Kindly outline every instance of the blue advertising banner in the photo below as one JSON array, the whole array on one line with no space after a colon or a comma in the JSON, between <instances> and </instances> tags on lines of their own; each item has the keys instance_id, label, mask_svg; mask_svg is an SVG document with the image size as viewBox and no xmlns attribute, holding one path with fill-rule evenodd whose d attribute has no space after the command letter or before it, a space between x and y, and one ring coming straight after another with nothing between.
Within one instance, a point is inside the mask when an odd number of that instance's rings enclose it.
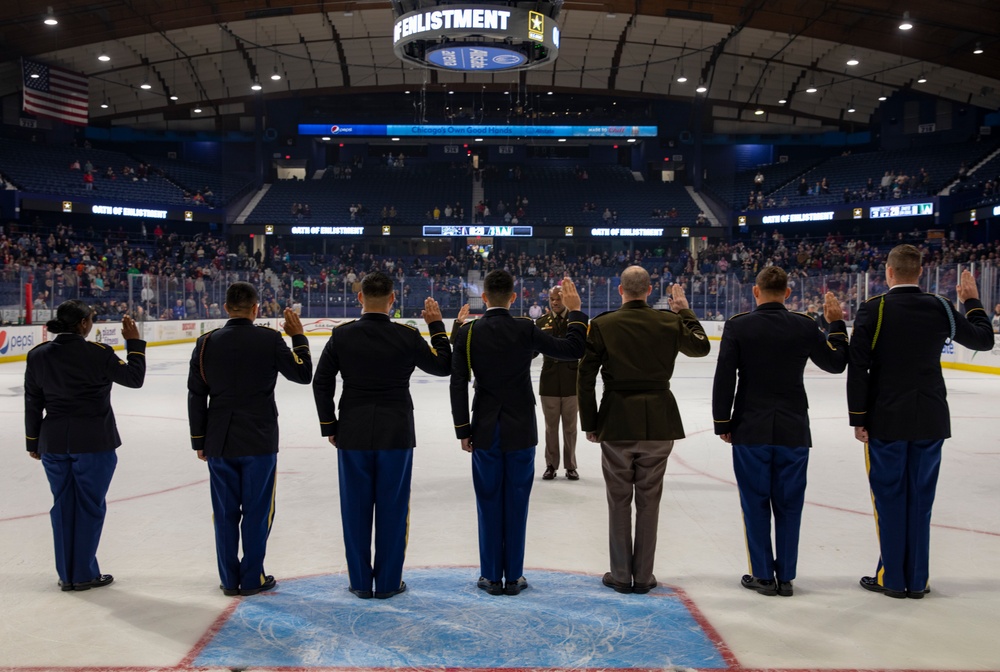
<instances>
[{"instance_id":1,"label":"blue advertising banner","mask_svg":"<svg viewBox=\"0 0 1000 672\"><path fill-rule=\"evenodd\" d=\"M356 124L298 124L299 135L316 136L364 137L477 137L506 138L515 137L538 138L606 138L656 137L658 130L657 126L564 126L478 125L425 125L418 124L404 125Z\"/></svg>"}]
</instances>

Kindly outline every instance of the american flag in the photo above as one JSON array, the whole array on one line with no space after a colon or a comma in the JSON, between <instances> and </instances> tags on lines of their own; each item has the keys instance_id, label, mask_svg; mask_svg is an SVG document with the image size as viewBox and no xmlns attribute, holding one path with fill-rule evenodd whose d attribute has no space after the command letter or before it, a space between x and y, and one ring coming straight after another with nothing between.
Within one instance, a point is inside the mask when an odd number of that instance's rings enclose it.
<instances>
[{"instance_id":1,"label":"american flag","mask_svg":"<svg viewBox=\"0 0 1000 672\"><path fill-rule=\"evenodd\" d=\"M86 76L26 59L22 59L23 99L23 110L35 115L59 120L76 125L87 125L89 100L88 91L88 80Z\"/></svg>"}]
</instances>

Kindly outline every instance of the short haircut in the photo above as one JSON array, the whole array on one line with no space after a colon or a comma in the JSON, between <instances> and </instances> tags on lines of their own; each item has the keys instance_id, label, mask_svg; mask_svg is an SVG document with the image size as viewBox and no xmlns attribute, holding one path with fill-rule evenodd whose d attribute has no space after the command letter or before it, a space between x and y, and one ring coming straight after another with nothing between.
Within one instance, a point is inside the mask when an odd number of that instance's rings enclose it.
<instances>
[{"instance_id":1,"label":"short haircut","mask_svg":"<svg viewBox=\"0 0 1000 672\"><path fill-rule=\"evenodd\" d=\"M506 271L498 269L487 274L484 281L484 293L490 305L494 307L505 307L510 300L510 297L514 290L514 280L510 273Z\"/></svg>"},{"instance_id":2,"label":"short haircut","mask_svg":"<svg viewBox=\"0 0 1000 672\"><path fill-rule=\"evenodd\" d=\"M57 334L62 333L72 333L77 332L78 326L83 320L93 316L95 314L95 310L81 300L66 300L57 307L55 319L50 320L46 323L46 327L49 332Z\"/></svg>"},{"instance_id":3,"label":"short haircut","mask_svg":"<svg viewBox=\"0 0 1000 672\"><path fill-rule=\"evenodd\" d=\"M775 266L769 266L760 271L756 277L755 284L762 293L773 294L784 294L788 286L788 279L787 274L782 268Z\"/></svg>"},{"instance_id":4,"label":"short haircut","mask_svg":"<svg viewBox=\"0 0 1000 672\"><path fill-rule=\"evenodd\" d=\"M625 295L636 297L645 297L650 287L650 279L649 274L642 266L630 266L622 272L620 279L622 290Z\"/></svg>"},{"instance_id":5,"label":"short haircut","mask_svg":"<svg viewBox=\"0 0 1000 672\"><path fill-rule=\"evenodd\" d=\"M886 264L894 270L896 276L901 279L910 280L916 280L919 276L921 268L921 253L917 248L909 244L905 244L894 247L890 252L887 258Z\"/></svg>"},{"instance_id":6,"label":"short haircut","mask_svg":"<svg viewBox=\"0 0 1000 672\"><path fill-rule=\"evenodd\" d=\"M361 283L361 291L366 299L385 299L391 294L394 288L393 281L385 274L381 272L376 271L366 274Z\"/></svg>"},{"instance_id":7,"label":"short haircut","mask_svg":"<svg viewBox=\"0 0 1000 672\"><path fill-rule=\"evenodd\" d=\"M252 309L254 305L259 303L259 295L256 288L250 283L241 281L232 284L227 290L225 303L231 310L239 312L248 312Z\"/></svg>"}]
</instances>

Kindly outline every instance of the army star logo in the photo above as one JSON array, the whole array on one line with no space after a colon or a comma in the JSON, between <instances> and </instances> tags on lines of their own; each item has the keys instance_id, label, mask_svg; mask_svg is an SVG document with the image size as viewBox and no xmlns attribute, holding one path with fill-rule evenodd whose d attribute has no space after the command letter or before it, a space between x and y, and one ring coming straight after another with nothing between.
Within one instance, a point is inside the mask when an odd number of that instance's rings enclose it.
<instances>
[{"instance_id":1,"label":"army star logo","mask_svg":"<svg viewBox=\"0 0 1000 672\"><path fill-rule=\"evenodd\" d=\"M543 26L543 21L542 16L534 12L531 18L531 30L537 32L541 31Z\"/></svg>"},{"instance_id":2,"label":"army star logo","mask_svg":"<svg viewBox=\"0 0 1000 672\"><path fill-rule=\"evenodd\" d=\"M529 11L529 21L528 38L533 41L544 42L544 17L541 13L533 11Z\"/></svg>"}]
</instances>

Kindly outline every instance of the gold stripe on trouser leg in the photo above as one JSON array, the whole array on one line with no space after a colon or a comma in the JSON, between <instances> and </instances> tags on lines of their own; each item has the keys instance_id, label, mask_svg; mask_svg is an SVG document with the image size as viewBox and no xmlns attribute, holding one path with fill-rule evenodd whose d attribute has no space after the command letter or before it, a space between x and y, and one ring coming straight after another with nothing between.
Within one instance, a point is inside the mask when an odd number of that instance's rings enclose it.
<instances>
[{"instance_id":1,"label":"gold stripe on trouser leg","mask_svg":"<svg viewBox=\"0 0 1000 672\"><path fill-rule=\"evenodd\" d=\"M271 504L268 516L268 532L270 532L272 525L275 512L276 498L276 474L274 483L272 487L272 491Z\"/></svg>"},{"instance_id":2,"label":"gold stripe on trouser leg","mask_svg":"<svg viewBox=\"0 0 1000 672\"><path fill-rule=\"evenodd\" d=\"M752 567L752 562L749 547L748 535L745 520L745 513L741 511L741 518L743 525L744 533L744 537L746 549L748 564L748 572L751 576L755 576L754 575Z\"/></svg>"},{"instance_id":3,"label":"gold stripe on trouser leg","mask_svg":"<svg viewBox=\"0 0 1000 672\"><path fill-rule=\"evenodd\" d=\"M879 518L874 493L870 488L877 537L881 549ZM864 444L865 450L866 474L870 477L871 465L869 443ZM883 586L884 566L879 569L876 578L879 586Z\"/></svg>"}]
</instances>

